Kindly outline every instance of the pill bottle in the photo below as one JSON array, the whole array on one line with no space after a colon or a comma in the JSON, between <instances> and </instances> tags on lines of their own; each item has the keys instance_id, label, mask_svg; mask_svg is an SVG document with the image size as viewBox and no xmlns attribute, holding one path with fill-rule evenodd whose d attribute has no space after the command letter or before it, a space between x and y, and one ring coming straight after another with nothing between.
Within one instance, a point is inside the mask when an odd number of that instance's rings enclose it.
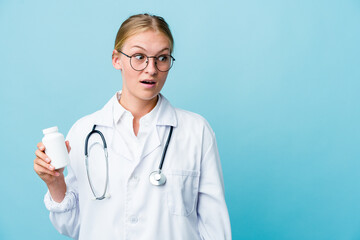
<instances>
[{"instance_id":1,"label":"pill bottle","mask_svg":"<svg viewBox=\"0 0 360 240\"><path fill-rule=\"evenodd\" d=\"M45 147L45 151L46 155L50 158L51 162L50 164L56 169L64 168L69 162L69 157L65 142L64 136L60 133L58 131L58 127L56 126L54 127L48 128L43 130L44 138L43 136L42 143L43 143Z\"/></svg>"}]
</instances>

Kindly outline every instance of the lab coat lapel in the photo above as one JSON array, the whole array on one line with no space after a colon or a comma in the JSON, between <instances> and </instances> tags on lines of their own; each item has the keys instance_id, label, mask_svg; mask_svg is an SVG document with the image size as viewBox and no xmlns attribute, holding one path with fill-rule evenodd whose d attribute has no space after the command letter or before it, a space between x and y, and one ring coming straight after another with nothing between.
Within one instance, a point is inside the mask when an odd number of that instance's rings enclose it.
<instances>
[{"instance_id":1,"label":"lab coat lapel","mask_svg":"<svg viewBox=\"0 0 360 240\"><path fill-rule=\"evenodd\" d=\"M146 140L144 144L144 147L141 155L141 159L144 158L160 146L161 144L159 137L158 132L155 126L151 131L149 136Z\"/></svg>"},{"instance_id":2,"label":"lab coat lapel","mask_svg":"<svg viewBox=\"0 0 360 240\"><path fill-rule=\"evenodd\" d=\"M122 137L121 138L121 133L116 129L116 130L111 132L113 132L113 142L112 144L111 145L112 149L116 152L114 153L121 155L127 159L131 161L134 161L133 156L129 150L129 148L126 142L125 143ZM113 143L115 143L116 143L116 145L114 144Z\"/></svg>"},{"instance_id":3,"label":"lab coat lapel","mask_svg":"<svg viewBox=\"0 0 360 240\"><path fill-rule=\"evenodd\" d=\"M177 125L177 120L175 110L164 96L161 95L162 99L162 104L161 102L160 108L157 114L157 120L156 127L153 128L150 134L145 143L141 157L142 158L146 157L148 155L156 149L165 143L164 136L165 132L166 132L164 127L167 126L172 126L176 127Z\"/></svg>"},{"instance_id":4,"label":"lab coat lapel","mask_svg":"<svg viewBox=\"0 0 360 240\"><path fill-rule=\"evenodd\" d=\"M127 145L119 135L120 134L122 134L115 130L113 118L114 111L113 107L114 107L115 102L117 102L117 94L115 94L106 104L103 108L95 113L94 114L94 124L100 127L107 127L105 132L104 130L104 132L105 136L108 146L109 147L117 154L121 155L126 158L130 160L133 160L133 158L127 146ZM115 145L114 143L119 143ZM105 134L106 131L107 134Z\"/></svg>"},{"instance_id":5,"label":"lab coat lapel","mask_svg":"<svg viewBox=\"0 0 360 240\"><path fill-rule=\"evenodd\" d=\"M117 101L116 93L106 104L102 109L94 113L94 124L98 126L114 127L113 126L113 107L114 101Z\"/></svg>"}]
</instances>

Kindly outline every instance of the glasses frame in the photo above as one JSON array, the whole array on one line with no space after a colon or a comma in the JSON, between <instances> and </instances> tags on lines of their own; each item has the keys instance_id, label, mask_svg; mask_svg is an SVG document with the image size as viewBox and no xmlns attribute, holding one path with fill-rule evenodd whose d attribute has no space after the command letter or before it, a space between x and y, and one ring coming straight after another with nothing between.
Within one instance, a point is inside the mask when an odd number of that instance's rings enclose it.
<instances>
[{"instance_id":1,"label":"glasses frame","mask_svg":"<svg viewBox=\"0 0 360 240\"><path fill-rule=\"evenodd\" d=\"M171 57L172 61L170 66L168 70L164 71L160 70L157 65L157 59L158 61L157 57L158 58L157 56L148 56L144 54L142 55L146 56L147 60L146 58L146 65L143 69L139 70L134 68L132 65L131 59L137 54L139 53L136 53L130 56L119 50L116 50L121 53L125 56L129 58L130 62L130 66L136 71L142 71L148 66L149 62L149 58L154 58L155 62L156 69L161 72L168 72L172 67L175 60L175 59L172 55L166 54L164 55L167 55Z\"/></svg>"}]
</instances>

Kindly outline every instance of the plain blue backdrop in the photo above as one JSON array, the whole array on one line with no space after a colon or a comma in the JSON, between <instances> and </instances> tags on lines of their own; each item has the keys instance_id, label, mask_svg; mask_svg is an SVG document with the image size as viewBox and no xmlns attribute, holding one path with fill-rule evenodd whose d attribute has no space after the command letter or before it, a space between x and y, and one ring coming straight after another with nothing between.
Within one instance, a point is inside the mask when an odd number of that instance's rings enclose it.
<instances>
[{"instance_id":1,"label":"plain blue backdrop","mask_svg":"<svg viewBox=\"0 0 360 240\"><path fill-rule=\"evenodd\" d=\"M345 240L360 239L360 29L360 1L356 0L236 1L164 1L159 0L117 1L113 0L95 1L0 0L0 47L1 157L0 180L1 199L0 210L0 239L68 239L55 231L48 218L48 213L43 204L46 187L33 170L34 151L42 136L42 129L57 125L65 135L76 120L101 108L122 85L120 72L111 67L111 54L116 33L121 23L132 14L147 12L163 16L169 23L175 39L175 63L162 92L174 106L199 113L207 119L216 133L223 169L227 202L231 220L233 239L258 240L333 240Z\"/></svg>"}]
</instances>

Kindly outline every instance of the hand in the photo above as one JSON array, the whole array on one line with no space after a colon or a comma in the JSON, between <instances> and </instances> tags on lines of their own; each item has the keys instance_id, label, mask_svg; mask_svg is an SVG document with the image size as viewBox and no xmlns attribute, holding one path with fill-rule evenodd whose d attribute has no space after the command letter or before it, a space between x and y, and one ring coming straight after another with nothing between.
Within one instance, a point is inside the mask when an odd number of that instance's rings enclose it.
<instances>
[{"instance_id":1,"label":"hand","mask_svg":"<svg viewBox=\"0 0 360 240\"><path fill-rule=\"evenodd\" d=\"M41 142L37 144L37 148L38 148L35 152L36 157L34 161L34 169L35 171L39 176L48 186L60 180L64 181L64 176L63 174L64 168L56 170L55 170L54 166L51 165L51 161L49 158L45 153L45 147L42 142ZM65 142L68 152L70 152L71 148L69 142L70 141L65 141Z\"/></svg>"}]
</instances>

